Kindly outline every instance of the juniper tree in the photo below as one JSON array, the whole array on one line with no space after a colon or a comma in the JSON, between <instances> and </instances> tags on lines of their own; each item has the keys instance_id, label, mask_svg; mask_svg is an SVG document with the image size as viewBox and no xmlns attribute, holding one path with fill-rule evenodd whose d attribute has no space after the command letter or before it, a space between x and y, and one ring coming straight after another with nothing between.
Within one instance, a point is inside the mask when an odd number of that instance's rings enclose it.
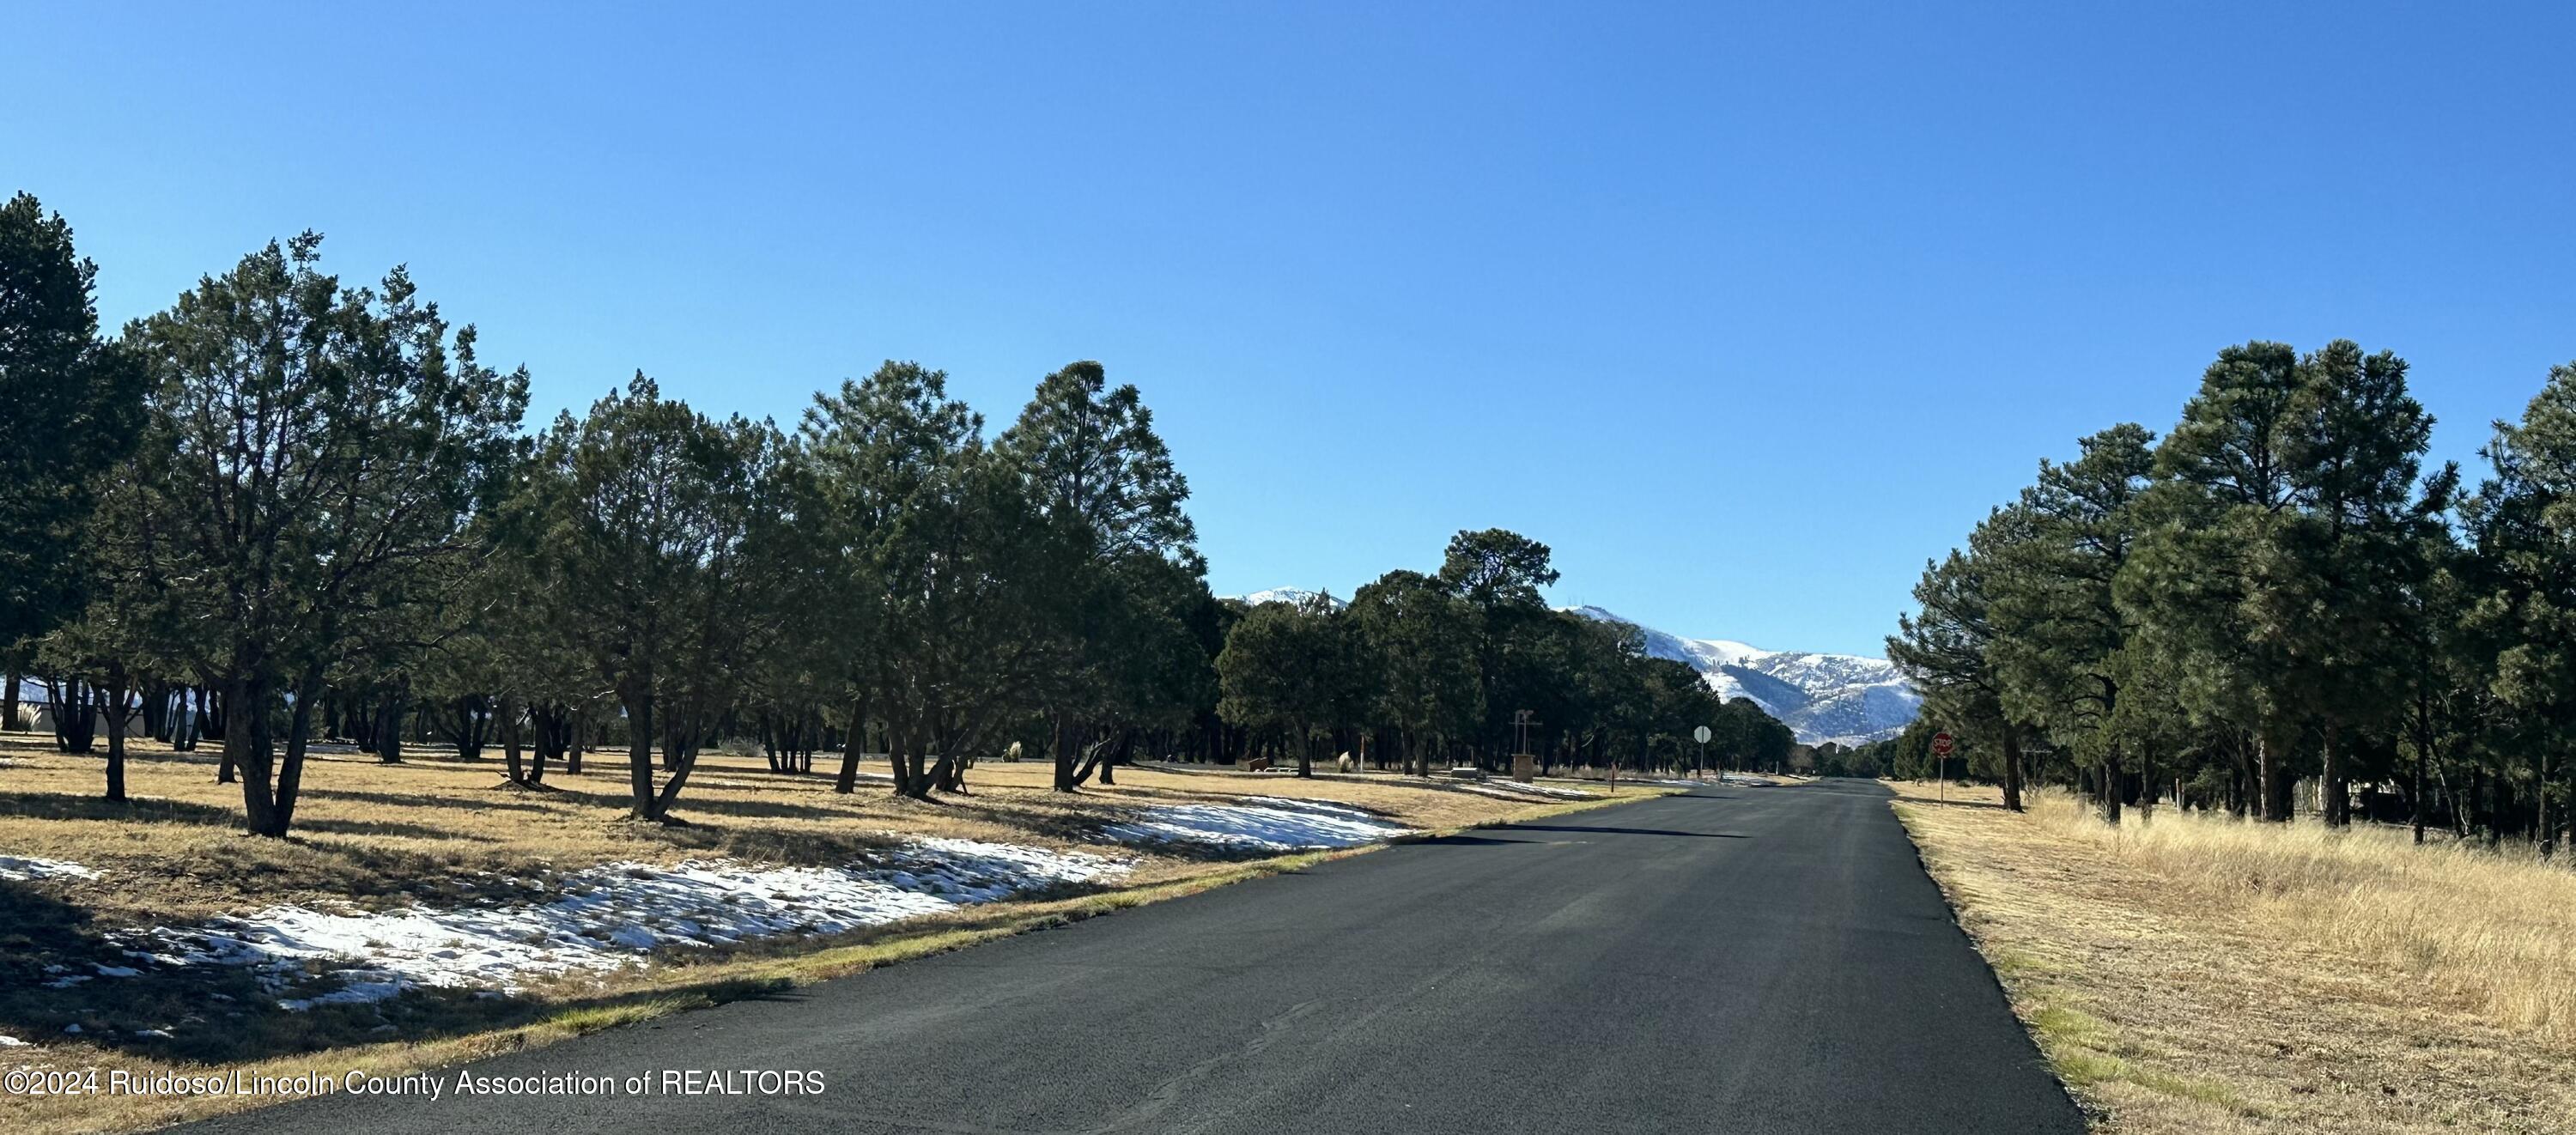
<instances>
[{"instance_id":1,"label":"juniper tree","mask_svg":"<svg viewBox=\"0 0 2576 1135\"><path fill-rule=\"evenodd\" d=\"M770 645L793 615L778 600L781 565L770 559L779 532L793 523L779 499L782 440L765 423L711 420L679 401L662 399L657 383L639 373L627 386L596 401L582 420L560 417L543 451L558 480L540 561L563 605L562 636L617 698L627 717L630 814L637 819L670 822L672 806L694 770L697 749L731 703L752 660ZM658 783L652 754L658 740L664 757Z\"/></svg>"},{"instance_id":2,"label":"juniper tree","mask_svg":"<svg viewBox=\"0 0 2576 1135\"><path fill-rule=\"evenodd\" d=\"M846 655L856 723L874 717L885 723L896 794L918 797L961 787L962 761L1026 704L1042 670L1058 657L1056 638L1029 630L1047 626L1042 574L1053 562L1038 537L1049 535L1018 471L996 457L981 439L982 417L946 394L945 374L910 363L888 362L864 381L847 381L837 393L818 395L799 432L828 511L815 523L836 526L834 570L857 632ZM844 785L856 771L845 755Z\"/></svg>"},{"instance_id":3,"label":"juniper tree","mask_svg":"<svg viewBox=\"0 0 2576 1135\"><path fill-rule=\"evenodd\" d=\"M148 487L160 570L180 616L203 630L172 646L221 688L226 763L239 771L249 830L282 837L292 824L307 740L326 672L349 652L356 635L380 613L423 598L411 581L431 563L466 552L468 524L514 456L526 394L525 371L503 374L477 361L473 327L454 331L398 267L375 289L345 287L318 268L320 236L309 233L251 254L224 276L205 279L168 310L136 323L126 334L151 376L147 421L132 474Z\"/></svg>"}]
</instances>

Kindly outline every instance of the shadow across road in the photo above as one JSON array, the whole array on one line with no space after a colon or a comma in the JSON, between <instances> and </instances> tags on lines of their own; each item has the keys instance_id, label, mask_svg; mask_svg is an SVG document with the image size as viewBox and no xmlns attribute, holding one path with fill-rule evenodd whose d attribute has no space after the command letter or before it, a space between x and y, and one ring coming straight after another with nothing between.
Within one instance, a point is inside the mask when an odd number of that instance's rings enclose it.
<instances>
[{"instance_id":1,"label":"shadow across road","mask_svg":"<svg viewBox=\"0 0 2576 1135\"><path fill-rule=\"evenodd\" d=\"M1578 833L1736 839L1750 838L1745 836L1731 833L1682 831L1678 830L1620 827L1561 825L1516 824L1507 830Z\"/></svg>"}]
</instances>

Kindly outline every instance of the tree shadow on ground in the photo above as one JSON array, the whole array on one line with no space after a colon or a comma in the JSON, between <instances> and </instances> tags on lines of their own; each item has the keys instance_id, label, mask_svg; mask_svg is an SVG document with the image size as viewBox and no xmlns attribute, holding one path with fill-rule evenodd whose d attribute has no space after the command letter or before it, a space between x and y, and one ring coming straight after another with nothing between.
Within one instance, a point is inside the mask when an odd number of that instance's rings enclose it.
<instances>
[{"instance_id":1,"label":"tree shadow on ground","mask_svg":"<svg viewBox=\"0 0 2576 1135\"><path fill-rule=\"evenodd\" d=\"M398 807L440 808L479 812L488 810L517 811L544 813L555 810L544 804L468 795L367 791L307 786L300 790L300 799L307 801L325 800Z\"/></svg>"},{"instance_id":2,"label":"tree shadow on ground","mask_svg":"<svg viewBox=\"0 0 2576 1135\"><path fill-rule=\"evenodd\" d=\"M674 810L684 815L692 813L742 818L845 820L854 817L851 809L809 804L800 804L752 799L731 799L715 796L685 794L673 804Z\"/></svg>"},{"instance_id":3,"label":"tree shadow on ground","mask_svg":"<svg viewBox=\"0 0 2576 1135\"><path fill-rule=\"evenodd\" d=\"M238 827L244 822L238 809L158 798L138 798L123 802L111 802L97 796L41 792L0 792L0 817L18 817L45 820L98 820Z\"/></svg>"},{"instance_id":4,"label":"tree shadow on ground","mask_svg":"<svg viewBox=\"0 0 2576 1135\"><path fill-rule=\"evenodd\" d=\"M298 817L293 826L298 833L343 835L400 837L440 841L462 841L488 844L504 842L499 837L401 821Z\"/></svg>"},{"instance_id":5,"label":"tree shadow on ground","mask_svg":"<svg viewBox=\"0 0 2576 1135\"><path fill-rule=\"evenodd\" d=\"M1437 837L1412 841L1408 846L1482 846L1505 845L1527 845L1537 841L1500 838L1463 834Z\"/></svg>"}]
</instances>

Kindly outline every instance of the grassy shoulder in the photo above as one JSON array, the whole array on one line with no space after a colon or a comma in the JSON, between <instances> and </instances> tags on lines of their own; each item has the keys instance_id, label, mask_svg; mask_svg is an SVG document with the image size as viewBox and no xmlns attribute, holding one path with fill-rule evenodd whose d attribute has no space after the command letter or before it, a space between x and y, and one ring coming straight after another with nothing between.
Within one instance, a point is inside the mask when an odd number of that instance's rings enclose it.
<instances>
[{"instance_id":1,"label":"grassy shoulder","mask_svg":"<svg viewBox=\"0 0 2576 1135\"><path fill-rule=\"evenodd\" d=\"M2122 1132L2576 1132L2576 872L2463 847L2414 847L2404 831L2263 825L2167 810L2111 828L2064 794L2037 793L2027 814L2005 811L1991 788L1899 784L1895 811L2051 1063L2102 1128Z\"/></svg>"},{"instance_id":2,"label":"grassy shoulder","mask_svg":"<svg viewBox=\"0 0 2576 1135\"><path fill-rule=\"evenodd\" d=\"M1516 802L1394 776L1302 781L1289 777L1120 769L1120 784L1070 795L1048 792L1046 765L984 764L968 778L973 795L930 804L892 799L881 782L839 797L824 778L770 774L758 760L712 759L683 799L684 828L617 820L619 761L607 760L540 793L505 786L496 767L416 753L407 764L387 767L359 757L329 758L309 775L306 833L282 842L235 835L233 786L214 786L212 756L140 751L130 772L135 802L120 808L96 802L98 759L57 755L15 736L0 741L0 851L87 864L102 871L98 879L0 884L12 930L0 933L0 965L32 980L50 935L196 918L287 902L378 908L441 900L478 871L538 879L603 863L722 856L763 862L836 863L902 835L953 836L1116 853L1137 863L1117 884L974 906L843 935L750 942L731 950L662 950L648 966L536 984L504 998L472 990L419 990L382 1005L322 1006L308 1012L243 1012L264 1001L250 974L210 973L185 988L147 978L92 983L41 998L80 1000L83 1019L139 1021L230 1013L194 1031L221 1044L134 1040L130 1028L0 1050L0 1068L267 1076L397 1074L461 1062L1055 926L1373 849L1245 857L1174 845L1108 848L1079 839L1086 826L1139 806L1290 796L1353 804L1430 836L1668 794L1673 788L1623 785L1617 796L1578 801ZM275 1096L0 1096L0 1128L38 1133L140 1129L276 1102ZM8 1031L31 1038L28 1023L61 1007L29 1003Z\"/></svg>"}]
</instances>

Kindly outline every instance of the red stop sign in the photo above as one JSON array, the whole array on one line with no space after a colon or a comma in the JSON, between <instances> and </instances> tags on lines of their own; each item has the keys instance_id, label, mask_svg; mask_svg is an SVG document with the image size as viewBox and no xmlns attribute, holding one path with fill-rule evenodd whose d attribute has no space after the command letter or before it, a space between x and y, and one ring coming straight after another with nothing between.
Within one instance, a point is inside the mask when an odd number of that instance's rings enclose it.
<instances>
[{"instance_id":1,"label":"red stop sign","mask_svg":"<svg viewBox=\"0 0 2576 1135\"><path fill-rule=\"evenodd\" d=\"M1935 756L1947 757L1953 750L1954 744L1952 735L1946 732L1936 733L1932 741L1932 751Z\"/></svg>"}]
</instances>

